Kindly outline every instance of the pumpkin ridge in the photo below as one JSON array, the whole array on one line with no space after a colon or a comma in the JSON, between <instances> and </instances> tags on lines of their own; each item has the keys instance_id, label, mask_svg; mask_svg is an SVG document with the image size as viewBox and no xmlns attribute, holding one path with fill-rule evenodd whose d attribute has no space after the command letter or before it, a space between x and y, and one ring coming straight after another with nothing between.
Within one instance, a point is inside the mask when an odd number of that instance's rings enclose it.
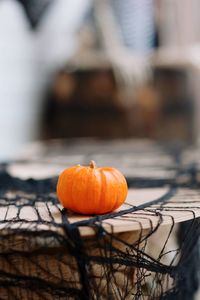
<instances>
[{"instance_id":1,"label":"pumpkin ridge","mask_svg":"<svg viewBox=\"0 0 200 300\"><path fill-rule=\"evenodd\" d=\"M72 183L70 192L72 203L73 204L70 206L74 207L74 203L76 208L76 199L74 199L73 189L75 184L77 184L77 181L75 179L75 175L76 177L78 173L84 169L80 166L80 167L75 169L73 174L72 177Z\"/></svg>"},{"instance_id":2,"label":"pumpkin ridge","mask_svg":"<svg viewBox=\"0 0 200 300\"><path fill-rule=\"evenodd\" d=\"M65 181L66 171L65 169L63 172L62 171L59 177L58 183L56 189L58 198L62 199L61 200L61 202L65 202L65 200L63 200L63 190L61 188L63 185ZM75 167L70 168L74 170L75 170Z\"/></svg>"},{"instance_id":3,"label":"pumpkin ridge","mask_svg":"<svg viewBox=\"0 0 200 300\"><path fill-rule=\"evenodd\" d=\"M105 188L106 191L107 184L106 177L104 173L102 168L100 169L99 167L99 170L98 170L100 174L101 180L100 184L101 186L99 200L98 211L102 211L102 204L103 198L102 200L103 196L103 189ZM105 207L105 202L104 205ZM104 193L105 195L105 192Z\"/></svg>"},{"instance_id":4,"label":"pumpkin ridge","mask_svg":"<svg viewBox=\"0 0 200 300\"><path fill-rule=\"evenodd\" d=\"M91 182L90 181L90 176L92 176L93 170L93 168L89 167L88 169L87 167L85 171L87 172L87 180L85 184L86 184L86 195L88 195L88 191L90 187ZM91 199L87 199L89 198L85 199L85 202L88 203L89 201L89 204Z\"/></svg>"},{"instance_id":5,"label":"pumpkin ridge","mask_svg":"<svg viewBox=\"0 0 200 300\"><path fill-rule=\"evenodd\" d=\"M100 172L96 169L94 169L90 171L91 173L92 178L93 176L92 183L93 184L99 186L99 179L97 174ZM92 212L92 214L96 214L97 213L96 208L99 202L100 196L98 198L96 196L96 191L95 189L95 193L93 193L93 198L90 198L91 201L93 201L94 208ZM101 188L100 190L100 194L101 196ZM92 187L94 188L94 186ZM96 189L96 186L95 188Z\"/></svg>"},{"instance_id":6,"label":"pumpkin ridge","mask_svg":"<svg viewBox=\"0 0 200 300\"><path fill-rule=\"evenodd\" d=\"M115 201L111 209L111 211L115 210L116 209L116 205L118 202L119 195L119 191L120 187L117 185L118 190L117 191L115 197ZM118 176L115 175L114 170L113 171L111 174L114 179L115 183L116 186L116 183L118 180L119 179Z\"/></svg>"},{"instance_id":7,"label":"pumpkin ridge","mask_svg":"<svg viewBox=\"0 0 200 300\"><path fill-rule=\"evenodd\" d=\"M128 189L127 183L125 178L116 168L113 172L114 175L115 173L115 179L116 177L118 181L120 178L120 184L121 186L119 187L120 191L120 194L122 194L121 189L123 184L123 194L125 193L124 189L126 186L126 195L125 199L127 197ZM119 199L119 194L118 197Z\"/></svg>"},{"instance_id":8,"label":"pumpkin ridge","mask_svg":"<svg viewBox=\"0 0 200 300\"><path fill-rule=\"evenodd\" d=\"M108 171L108 169L104 170L104 174L108 174L111 177L109 178L108 179L108 185L109 183L112 187L111 190L112 192L109 199L110 202L110 204L111 202L109 211L113 211L114 209L118 208L119 204L118 206L119 192L119 188L118 184L119 178L121 181L121 177L115 176L113 175L114 171L113 167L112 169L111 167ZM116 189L117 186L117 192L115 191ZM115 198L112 196L115 195ZM113 182L110 182L111 181Z\"/></svg>"}]
</instances>

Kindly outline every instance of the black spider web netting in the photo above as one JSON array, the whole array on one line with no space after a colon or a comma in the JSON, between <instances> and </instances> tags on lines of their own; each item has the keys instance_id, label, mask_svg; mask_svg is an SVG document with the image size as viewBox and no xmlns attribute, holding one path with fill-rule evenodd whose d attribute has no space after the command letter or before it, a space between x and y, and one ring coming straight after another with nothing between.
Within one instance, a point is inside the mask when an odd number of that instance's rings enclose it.
<instances>
[{"instance_id":1,"label":"black spider web netting","mask_svg":"<svg viewBox=\"0 0 200 300\"><path fill-rule=\"evenodd\" d=\"M132 151L126 155L126 161L120 160L131 170L134 166L134 171L126 174L129 189L142 194L142 199L146 197L146 201L133 202L129 201L118 211L105 215L80 217L63 209L59 203L55 194L56 176L46 179L21 179L9 173L9 164L2 166L0 170L0 299L122 299L192 299L198 287L199 255L198 249L200 202L199 164L196 160L198 155L196 151L182 154L181 150L171 149L162 157L163 150L153 151L152 158L150 151L146 149L152 159L145 161L144 153ZM84 159L92 158L96 155L99 161L109 159L109 152L103 157L91 152L83 157ZM54 159L44 156L42 160L36 159L43 166ZM111 154L113 159L119 160L122 154L117 152L116 156ZM23 160L22 164L30 166L29 162ZM143 156L142 160L137 158Z\"/></svg>"}]
</instances>

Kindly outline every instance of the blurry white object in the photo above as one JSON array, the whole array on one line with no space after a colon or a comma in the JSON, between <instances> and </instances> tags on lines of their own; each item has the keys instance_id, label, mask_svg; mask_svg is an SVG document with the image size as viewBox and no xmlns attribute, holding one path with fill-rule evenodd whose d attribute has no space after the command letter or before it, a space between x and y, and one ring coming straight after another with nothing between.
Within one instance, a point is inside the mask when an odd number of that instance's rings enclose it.
<instances>
[{"instance_id":1,"label":"blurry white object","mask_svg":"<svg viewBox=\"0 0 200 300\"><path fill-rule=\"evenodd\" d=\"M1 0L0 3L0 142L0 161L10 159L14 159L23 146L37 137L42 103L40 99L46 83L50 74L58 69L72 54L75 50L77 42L76 37L76 33L81 25L82 20L91 0L75 0L71 1L63 0L58 0L54 1L54 5L48 9L42 21L40 29L37 32L31 31L29 24L22 7L16 0Z\"/></svg>"},{"instance_id":2,"label":"blurry white object","mask_svg":"<svg viewBox=\"0 0 200 300\"><path fill-rule=\"evenodd\" d=\"M33 139L35 135L36 126L35 122L38 111L38 106L36 94L37 80L35 64L35 55L33 43L33 37L31 33L23 11L20 4L16 1L12 0L1 0L0 3L0 139L1 143L0 150L0 160L14 158L23 144Z\"/></svg>"},{"instance_id":3,"label":"blurry white object","mask_svg":"<svg viewBox=\"0 0 200 300\"><path fill-rule=\"evenodd\" d=\"M91 4L92 0L75 0L71 1L67 0L55 0L48 10L41 21L40 26L38 33L38 43L39 55L42 59L43 69L49 73L52 73L58 70L59 67L63 67L67 60L71 58L78 46L78 39L79 37L78 32L83 24L83 20Z\"/></svg>"},{"instance_id":4,"label":"blurry white object","mask_svg":"<svg viewBox=\"0 0 200 300\"><path fill-rule=\"evenodd\" d=\"M150 78L151 74L151 69L149 57L149 53L151 52L151 39L153 40L154 29L153 18L153 2L150 0L142 0L141 2L133 0L122 2L115 0L100 0L102 1L95 0L95 16L98 28L101 34L103 46L113 68L113 71L121 92L123 100L123 104L127 106L133 102L133 95L137 88Z\"/></svg>"},{"instance_id":5,"label":"blurry white object","mask_svg":"<svg viewBox=\"0 0 200 300\"><path fill-rule=\"evenodd\" d=\"M128 0L124 1L118 0L110 0L111 5L113 9L114 14L118 24L119 24L121 33L123 40L125 46L140 54L148 53L152 49L154 41L154 5L153 0Z\"/></svg>"}]
</instances>

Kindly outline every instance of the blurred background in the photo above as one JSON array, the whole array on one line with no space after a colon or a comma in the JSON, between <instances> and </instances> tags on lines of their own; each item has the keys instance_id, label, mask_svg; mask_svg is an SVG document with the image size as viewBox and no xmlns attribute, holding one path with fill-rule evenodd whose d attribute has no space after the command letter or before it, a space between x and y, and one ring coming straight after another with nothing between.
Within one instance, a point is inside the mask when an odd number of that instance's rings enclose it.
<instances>
[{"instance_id":1,"label":"blurred background","mask_svg":"<svg viewBox=\"0 0 200 300\"><path fill-rule=\"evenodd\" d=\"M0 160L14 159L28 143L38 140L45 140L55 138L82 137L97 137L109 139L135 137L169 141L180 141L186 143L199 143L200 81L200 0L51 0L0 0L0 137L1 141Z\"/></svg>"}]
</instances>

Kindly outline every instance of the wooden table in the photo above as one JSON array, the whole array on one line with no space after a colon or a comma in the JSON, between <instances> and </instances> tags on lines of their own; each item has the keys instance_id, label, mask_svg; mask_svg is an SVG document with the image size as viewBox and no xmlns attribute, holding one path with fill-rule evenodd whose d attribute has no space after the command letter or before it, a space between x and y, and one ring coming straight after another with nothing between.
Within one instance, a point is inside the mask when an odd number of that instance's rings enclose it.
<instances>
[{"instance_id":1,"label":"wooden table","mask_svg":"<svg viewBox=\"0 0 200 300\"><path fill-rule=\"evenodd\" d=\"M7 277L0 275L0 282L8 283L4 288L0 283L0 293L3 299L10 299L11 295L15 295L15 299L156 299L168 292L172 292L185 299L193 294L178 282L182 266L186 266L189 262L184 260L183 249L189 248L192 255L196 249L194 244L192 248L190 243L180 242L180 231L186 240L189 232L198 238L198 219L200 215L200 201L198 184L199 174L198 152L194 149L180 151L180 147L169 145L160 145L154 142L145 140L119 140L107 141L87 139L75 139L63 141L53 141L31 145L25 152L19 160L8 165L7 170L10 175L26 180L31 177L39 180L40 185L44 178L53 178L48 181L55 185L57 176L65 167L80 164L86 165L92 158L99 166L108 165L116 167L122 171L127 178L129 185L129 191L127 199L124 205L110 215L94 216L83 216L64 211L60 205L53 190L49 193L42 193L36 188L35 192L14 190L4 192L7 198L7 203L0 198L0 226L1 230L0 249L0 274L6 273ZM194 267L183 276L187 282L194 281ZM10 279L20 274L17 288ZM180 230L179 223L186 224L186 229ZM27 186L35 181L24 181ZM187 236L182 233L187 231Z\"/></svg>"}]
</instances>

